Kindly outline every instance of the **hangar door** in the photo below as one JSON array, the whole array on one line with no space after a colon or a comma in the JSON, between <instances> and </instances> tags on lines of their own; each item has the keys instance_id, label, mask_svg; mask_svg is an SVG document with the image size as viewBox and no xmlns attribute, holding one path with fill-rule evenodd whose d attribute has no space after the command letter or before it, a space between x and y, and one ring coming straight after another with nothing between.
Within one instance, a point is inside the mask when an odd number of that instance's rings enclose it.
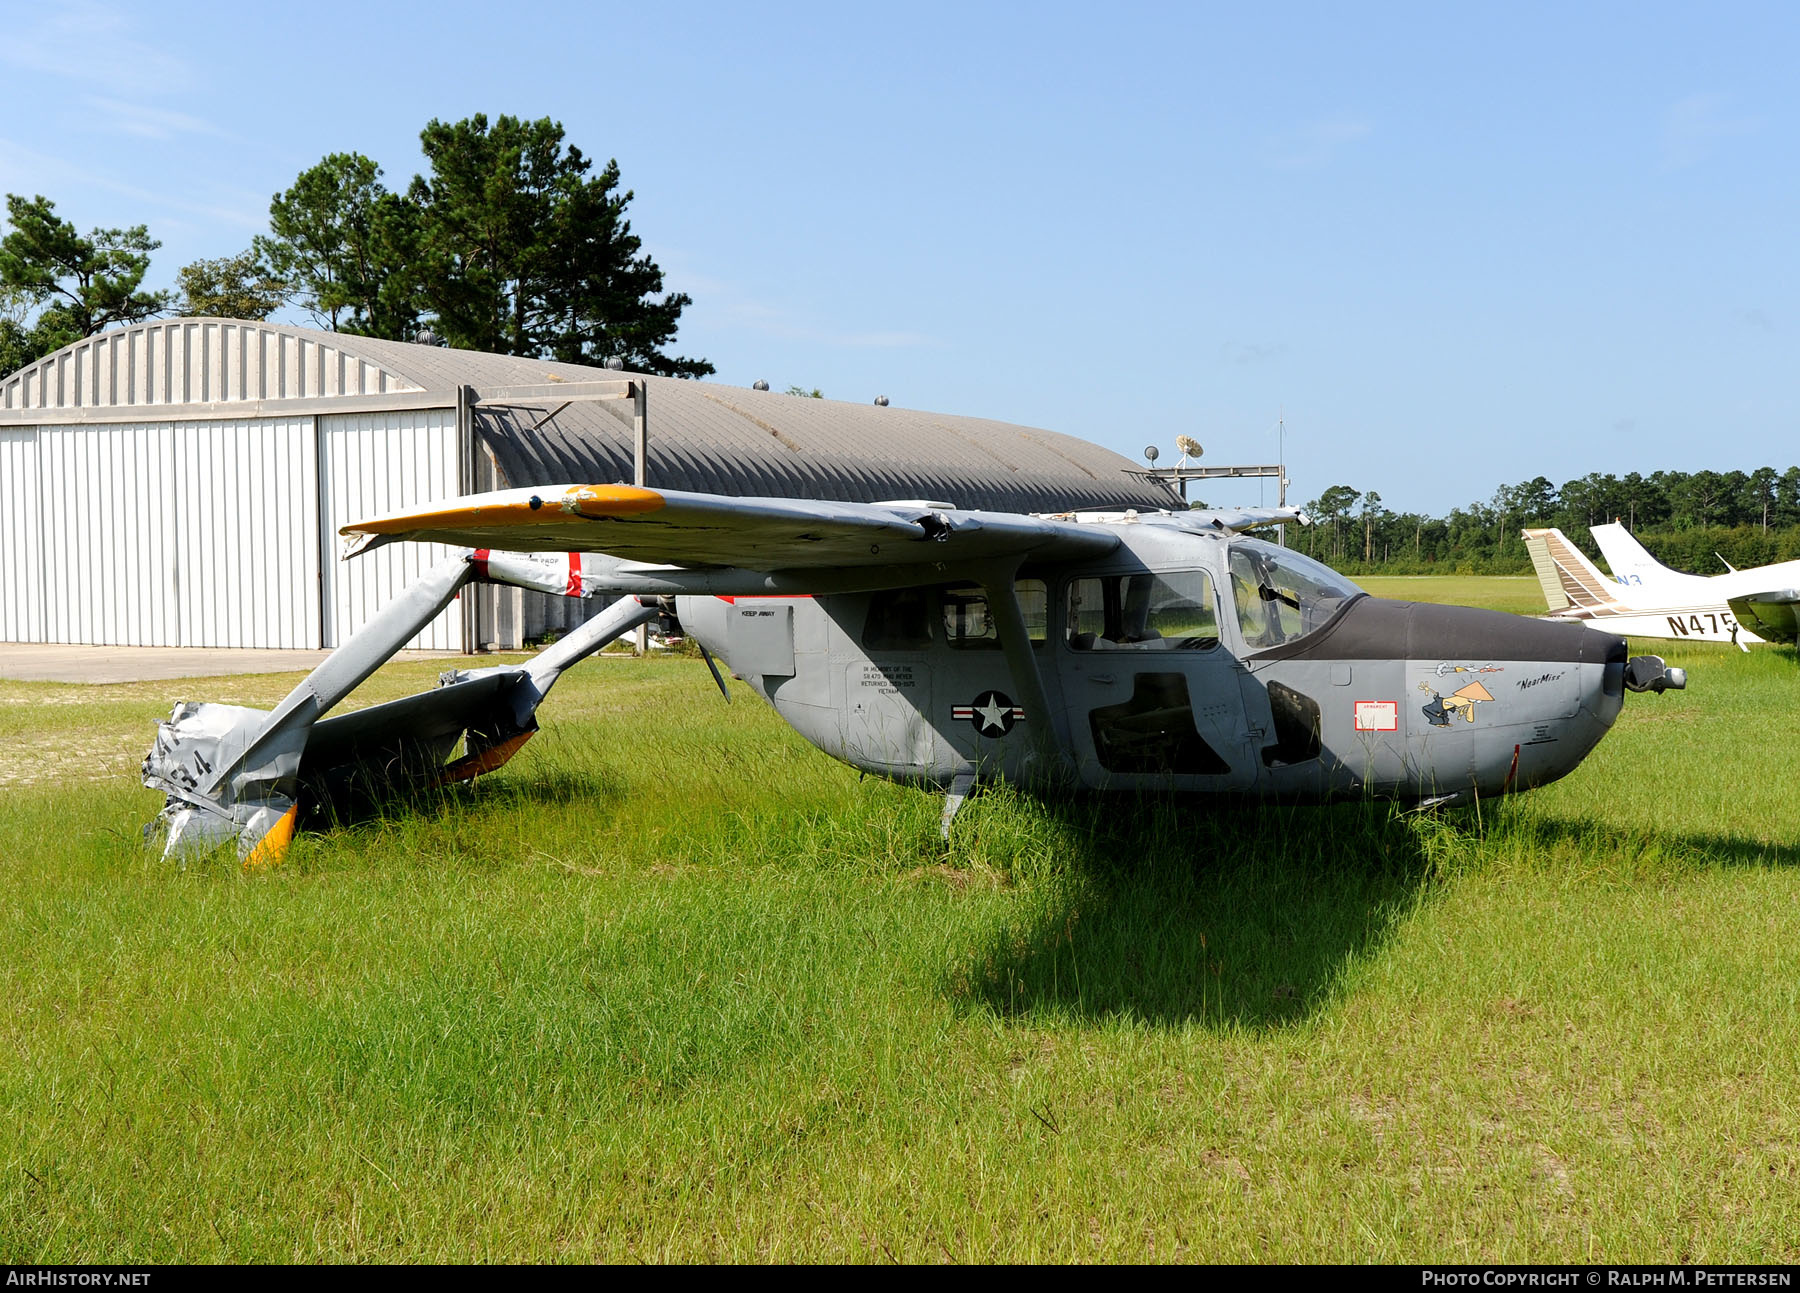
<instances>
[{"instance_id":1,"label":"hangar door","mask_svg":"<svg viewBox=\"0 0 1800 1293\"><path fill-rule=\"evenodd\" d=\"M419 575L456 550L441 544L396 543L344 562L339 557L338 527L351 521L460 494L460 441L454 409L428 409L376 413L323 415L319 419L320 516L327 557L324 563L324 646L337 647ZM410 648L463 651L464 599L457 599L406 645Z\"/></svg>"},{"instance_id":2,"label":"hangar door","mask_svg":"<svg viewBox=\"0 0 1800 1293\"><path fill-rule=\"evenodd\" d=\"M39 428L36 457L42 542L42 641L102 645L316 648L320 632L316 438L311 417L45 426Z\"/></svg>"},{"instance_id":3,"label":"hangar door","mask_svg":"<svg viewBox=\"0 0 1800 1293\"><path fill-rule=\"evenodd\" d=\"M37 428L0 427L0 559L5 573L0 576L0 642L38 642L43 640L42 558L38 511L39 474L37 464Z\"/></svg>"}]
</instances>

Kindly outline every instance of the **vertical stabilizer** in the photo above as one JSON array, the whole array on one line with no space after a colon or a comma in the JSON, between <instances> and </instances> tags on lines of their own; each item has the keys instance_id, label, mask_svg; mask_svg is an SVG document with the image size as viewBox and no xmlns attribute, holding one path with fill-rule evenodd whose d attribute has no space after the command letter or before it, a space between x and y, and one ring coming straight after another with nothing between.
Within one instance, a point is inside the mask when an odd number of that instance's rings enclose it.
<instances>
[{"instance_id":1,"label":"vertical stabilizer","mask_svg":"<svg viewBox=\"0 0 1800 1293\"><path fill-rule=\"evenodd\" d=\"M1704 582L1704 578L1670 570L1655 559L1624 526L1616 522L1591 527L1590 531L1619 583L1630 588L1655 588L1670 589L1684 583Z\"/></svg>"},{"instance_id":2,"label":"vertical stabilizer","mask_svg":"<svg viewBox=\"0 0 1800 1293\"><path fill-rule=\"evenodd\" d=\"M1549 609L1552 613L1570 610L1593 611L1619 607L1615 583L1602 573L1557 528L1526 529L1522 532Z\"/></svg>"}]
</instances>

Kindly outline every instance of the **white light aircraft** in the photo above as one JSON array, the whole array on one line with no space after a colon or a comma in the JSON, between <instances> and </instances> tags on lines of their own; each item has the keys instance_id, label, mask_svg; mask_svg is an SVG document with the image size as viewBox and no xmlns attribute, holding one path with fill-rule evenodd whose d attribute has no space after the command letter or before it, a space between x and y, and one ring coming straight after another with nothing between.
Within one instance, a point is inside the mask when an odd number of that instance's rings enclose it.
<instances>
[{"instance_id":1,"label":"white light aircraft","mask_svg":"<svg viewBox=\"0 0 1800 1293\"><path fill-rule=\"evenodd\" d=\"M1620 635L1734 643L1741 648L1766 641L1794 643L1800 606L1800 560L1708 576L1676 572L1659 563L1622 525L1611 523L1590 528L1614 574L1608 578L1557 529L1526 529L1523 533L1553 619L1575 619Z\"/></svg>"}]
</instances>

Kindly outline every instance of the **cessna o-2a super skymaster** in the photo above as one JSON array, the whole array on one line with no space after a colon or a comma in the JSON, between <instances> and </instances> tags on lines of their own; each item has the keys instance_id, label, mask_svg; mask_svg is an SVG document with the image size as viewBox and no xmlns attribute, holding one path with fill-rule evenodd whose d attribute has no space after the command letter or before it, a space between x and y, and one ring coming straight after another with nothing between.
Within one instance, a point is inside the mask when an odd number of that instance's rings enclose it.
<instances>
[{"instance_id":1,"label":"cessna o-2a super skymaster","mask_svg":"<svg viewBox=\"0 0 1800 1293\"><path fill-rule=\"evenodd\" d=\"M1423 805L1527 789L1567 775L1611 727L1625 692L1682 688L1686 678L1653 655L1628 659L1624 639L1577 624L1542 622L1496 612L1374 599L1322 564L1242 533L1254 525L1301 519L1295 510L1079 513L1045 516L968 511L933 502L864 504L704 495L624 486L555 486L468 496L343 527L352 552L407 539L477 548L439 564L330 657L272 713L207 704L178 706L145 763L145 783L164 791L168 854L236 841L251 863L280 856L302 806L367 783L468 777L503 764L536 729L535 710L563 668L623 633L668 613L817 747L864 771L947 790L944 827L975 782L1000 778L1034 792L1158 789L1308 801L1369 794ZM467 580L484 579L567 592L626 595L528 664L446 673L438 690L326 720L320 717L431 619Z\"/></svg>"}]
</instances>

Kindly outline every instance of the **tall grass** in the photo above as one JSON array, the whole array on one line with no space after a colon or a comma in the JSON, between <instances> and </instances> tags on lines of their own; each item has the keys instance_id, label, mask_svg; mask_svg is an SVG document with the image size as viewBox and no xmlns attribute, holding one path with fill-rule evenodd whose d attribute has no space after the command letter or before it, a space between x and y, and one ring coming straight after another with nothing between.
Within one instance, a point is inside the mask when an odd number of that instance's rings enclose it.
<instances>
[{"instance_id":1,"label":"tall grass","mask_svg":"<svg viewBox=\"0 0 1800 1293\"><path fill-rule=\"evenodd\" d=\"M1620 725L1578 773L1553 787L1448 816L1403 815L1376 804L1245 811L1168 798L1047 804L1005 789L975 796L943 843L933 796L858 776L809 748L744 692L728 711L695 661L601 661L566 678L544 714L548 727L501 775L300 840L283 868L248 877L226 858L172 870L142 850L135 831L157 806L124 766L98 779L15 781L0 808L0 1113L0 1260L1085 1259L1794 1260L1800 1163L1800 932L1793 802L1776 718L1798 682L1791 651L1665 650L1694 677L1688 693L1630 698ZM9 739L130 751L172 696L5 686L0 729ZM376 697L428 684L430 667L404 665L377 676ZM41 733L18 698L56 717Z\"/></svg>"}]
</instances>

